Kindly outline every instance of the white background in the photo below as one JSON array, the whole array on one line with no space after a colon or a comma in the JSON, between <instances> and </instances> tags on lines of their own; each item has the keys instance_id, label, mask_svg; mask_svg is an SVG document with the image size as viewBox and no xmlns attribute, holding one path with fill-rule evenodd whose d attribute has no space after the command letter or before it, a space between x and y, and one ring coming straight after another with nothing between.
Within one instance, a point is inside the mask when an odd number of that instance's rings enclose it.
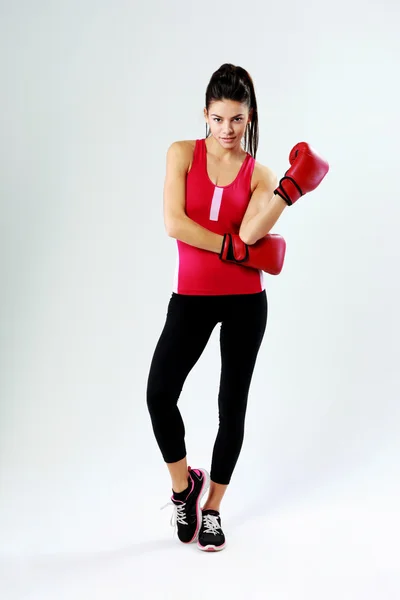
<instances>
[{"instance_id":1,"label":"white background","mask_svg":"<svg viewBox=\"0 0 400 600\"><path fill-rule=\"evenodd\" d=\"M16 2L1 2L1 176L0 589L3 600L173 598L182 590L192 599L207 597L340 600L397 599L400 593L399 540L399 273L398 142L399 7L395 0L318 2L150 2L87 0ZM174 140L204 138L203 97L211 74L226 61L247 68L254 80L259 105L260 143L257 159L282 177L292 145L305 139L330 161L331 171L318 189L287 209L273 229L288 241L285 265L280 277L265 276L269 306L267 329L250 390L244 446L220 511L228 546L218 555L207 555L172 538L168 511L158 511L170 498L171 483L152 431L145 398L148 369L165 317L173 280L177 243L163 231L162 196L166 150ZM187 380L179 403L187 431L188 465L209 468L218 421L219 344L217 327L204 353Z\"/></svg>"}]
</instances>

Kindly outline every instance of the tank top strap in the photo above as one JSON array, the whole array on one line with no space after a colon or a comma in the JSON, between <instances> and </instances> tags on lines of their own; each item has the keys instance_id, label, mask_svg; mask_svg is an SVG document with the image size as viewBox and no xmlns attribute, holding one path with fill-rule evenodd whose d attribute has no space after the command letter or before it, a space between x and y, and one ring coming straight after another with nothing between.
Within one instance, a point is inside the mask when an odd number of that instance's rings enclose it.
<instances>
[{"instance_id":1,"label":"tank top strap","mask_svg":"<svg viewBox=\"0 0 400 600\"><path fill-rule=\"evenodd\" d=\"M200 167L204 164L205 156L205 147L203 143L205 141L201 139L196 139L193 155L192 161L191 170L196 167Z\"/></svg>"},{"instance_id":2,"label":"tank top strap","mask_svg":"<svg viewBox=\"0 0 400 600\"><path fill-rule=\"evenodd\" d=\"M255 165L255 159L248 153L246 158L243 167L241 174L242 177L248 180L251 180Z\"/></svg>"}]
</instances>

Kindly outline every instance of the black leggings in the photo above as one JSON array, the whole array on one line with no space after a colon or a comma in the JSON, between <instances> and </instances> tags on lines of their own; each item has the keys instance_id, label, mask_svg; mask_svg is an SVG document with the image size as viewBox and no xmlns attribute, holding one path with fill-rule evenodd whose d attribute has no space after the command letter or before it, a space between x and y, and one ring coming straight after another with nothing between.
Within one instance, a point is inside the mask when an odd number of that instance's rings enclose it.
<instances>
[{"instance_id":1,"label":"black leggings","mask_svg":"<svg viewBox=\"0 0 400 600\"><path fill-rule=\"evenodd\" d=\"M203 352L214 328L220 322L221 373L218 399L219 417L219 427L212 455L211 478L216 483L229 484L242 447L248 394L256 359L266 328L268 308L266 291L251 294L216 296L192 296L173 293L169 303L165 325L155 350L150 369L147 386L147 403L155 436L165 462L174 463L186 457L184 424L177 404L185 380Z\"/></svg>"}]
</instances>

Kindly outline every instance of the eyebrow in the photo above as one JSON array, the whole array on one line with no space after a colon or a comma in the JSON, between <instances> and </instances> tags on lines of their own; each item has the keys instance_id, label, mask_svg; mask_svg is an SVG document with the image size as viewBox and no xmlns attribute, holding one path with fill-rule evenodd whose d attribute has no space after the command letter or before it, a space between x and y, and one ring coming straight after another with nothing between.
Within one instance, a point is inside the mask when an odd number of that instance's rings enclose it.
<instances>
[{"instance_id":1,"label":"eyebrow","mask_svg":"<svg viewBox=\"0 0 400 600\"><path fill-rule=\"evenodd\" d=\"M215 116L219 118L223 118L221 116L215 113L211 113L213 114L210 116ZM244 116L244 114L240 113L242 114L238 114L231 118L235 118L240 116Z\"/></svg>"}]
</instances>

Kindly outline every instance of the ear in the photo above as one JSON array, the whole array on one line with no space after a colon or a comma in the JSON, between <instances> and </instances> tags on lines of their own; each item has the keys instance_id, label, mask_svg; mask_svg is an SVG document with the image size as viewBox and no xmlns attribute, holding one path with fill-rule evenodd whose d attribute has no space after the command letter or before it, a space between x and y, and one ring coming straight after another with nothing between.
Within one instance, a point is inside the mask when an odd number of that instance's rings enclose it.
<instances>
[{"instance_id":1,"label":"ear","mask_svg":"<svg viewBox=\"0 0 400 600\"><path fill-rule=\"evenodd\" d=\"M208 116L207 110L205 107L203 111L204 117L204 118L207 122Z\"/></svg>"}]
</instances>

